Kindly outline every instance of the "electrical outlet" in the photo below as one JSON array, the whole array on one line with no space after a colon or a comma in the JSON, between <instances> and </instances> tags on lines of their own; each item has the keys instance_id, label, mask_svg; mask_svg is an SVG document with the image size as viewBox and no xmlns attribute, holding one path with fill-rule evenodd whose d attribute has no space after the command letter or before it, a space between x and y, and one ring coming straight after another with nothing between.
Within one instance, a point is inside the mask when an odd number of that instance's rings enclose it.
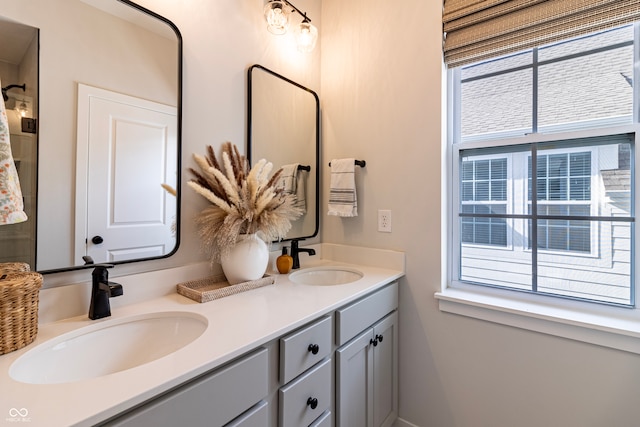
<instances>
[{"instance_id":1,"label":"electrical outlet","mask_svg":"<svg viewBox=\"0 0 640 427\"><path fill-rule=\"evenodd\" d=\"M391 225L392 227L391 218L391 210L378 210L378 232L391 232L392 230Z\"/></svg>"}]
</instances>

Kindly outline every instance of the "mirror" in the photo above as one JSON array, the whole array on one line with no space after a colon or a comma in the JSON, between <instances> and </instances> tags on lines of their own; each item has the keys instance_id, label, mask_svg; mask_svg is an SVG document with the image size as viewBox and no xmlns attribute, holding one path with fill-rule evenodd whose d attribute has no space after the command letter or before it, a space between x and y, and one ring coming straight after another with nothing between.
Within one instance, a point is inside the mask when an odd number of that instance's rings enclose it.
<instances>
[{"instance_id":1,"label":"mirror","mask_svg":"<svg viewBox=\"0 0 640 427\"><path fill-rule=\"evenodd\" d=\"M319 98L315 92L275 72L257 64L250 67L248 74L248 133L247 156L250 162L264 158L273 163L275 169L294 166L295 188L290 190L298 195L300 205L304 207L304 214L292 223L292 227L285 240L311 238L318 234L319 214L319 168L320 164L319 107Z\"/></svg>"},{"instance_id":2,"label":"mirror","mask_svg":"<svg viewBox=\"0 0 640 427\"><path fill-rule=\"evenodd\" d=\"M37 171L37 134L34 128L25 125L37 123L37 90L38 29L0 18L0 39L7 41L0 44L0 80L6 112L12 156L17 170L23 199L24 211L29 219L35 218L36 206ZM35 265L35 220L30 220L14 224L6 224L0 227L0 262L25 262L32 266Z\"/></svg>"},{"instance_id":3,"label":"mirror","mask_svg":"<svg viewBox=\"0 0 640 427\"><path fill-rule=\"evenodd\" d=\"M170 21L128 0L70 0L63 2L35 0L28 5L21 0L8 0L1 11L0 29L20 21L40 33L39 42L24 57L31 56L34 85L27 84L27 89L39 89L25 95L32 96L37 119L37 198L34 190L33 200L37 207L27 222L34 230L21 236L35 254L27 260L2 257L1 262L26 261L36 270L44 273L71 270L81 267L85 262L82 257L89 254L95 262L121 263L166 257L176 252L179 242L179 193L172 194L160 185L165 184L171 189L180 189L182 41L178 29ZM0 234L0 254L20 256L13 251L14 243ZM24 182L36 182L34 166ZM4 48L11 43L2 43L0 62L5 60ZM22 160L19 174L29 172ZM9 82L0 74L4 86Z\"/></svg>"}]
</instances>

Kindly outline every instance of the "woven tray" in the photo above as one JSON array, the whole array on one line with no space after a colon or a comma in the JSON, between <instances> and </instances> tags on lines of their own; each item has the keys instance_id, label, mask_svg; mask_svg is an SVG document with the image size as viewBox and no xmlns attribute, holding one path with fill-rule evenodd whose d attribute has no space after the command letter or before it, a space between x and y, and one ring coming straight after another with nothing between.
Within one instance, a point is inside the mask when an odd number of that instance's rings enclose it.
<instances>
[{"instance_id":1,"label":"woven tray","mask_svg":"<svg viewBox=\"0 0 640 427\"><path fill-rule=\"evenodd\" d=\"M177 292L186 297L201 303L207 302L254 289L275 283L275 277L267 275L254 281L249 281L231 285L227 282L225 275L218 275L203 279L181 283L177 285Z\"/></svg>"}]
</instances>

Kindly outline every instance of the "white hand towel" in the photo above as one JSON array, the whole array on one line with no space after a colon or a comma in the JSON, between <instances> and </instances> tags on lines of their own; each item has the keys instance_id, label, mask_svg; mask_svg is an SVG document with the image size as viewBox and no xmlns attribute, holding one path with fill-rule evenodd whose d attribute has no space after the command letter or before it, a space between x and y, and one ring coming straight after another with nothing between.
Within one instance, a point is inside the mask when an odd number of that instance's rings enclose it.
<instances>
[{"instance_id":1,"label":"white hand towel","mask_svg":"<svg viewBox=\"0 0 640 427\"><path fill-rule=\"evenodd\" d=\"M0 225L7 224L13 224L23 222L27 220L27 216L24 210L22 195L17 172L12 155L10 141L10 134L4 101L0 102Z\"/></svg>"},{"instance_id":2,"label":"white hand towel","mask_svg":"<svg viewBox=\"0 0 640 427\"><path fill-rule=\"evenodd\" d=\"M302 210L302 214L306 213L306 175L299 170L299 163L295 163L282 166L282 173L280 179L279 187L283 189L285 193L296 195L296 201L294 206Z\"/></svg>"},{"instance_id":3,"label":"white hand towel","mask_svg":"<svg viewBox=\"0 0 640 427\"><path fill-rule=\"evenodd\" d=\"M331 215L345 217L353 217L357 216L357 200L355 182L355 158L349 158L347 159L335 159L331 160L331 169L330 190L328 208L328 214Z\"/></svg>"}]
</instances>

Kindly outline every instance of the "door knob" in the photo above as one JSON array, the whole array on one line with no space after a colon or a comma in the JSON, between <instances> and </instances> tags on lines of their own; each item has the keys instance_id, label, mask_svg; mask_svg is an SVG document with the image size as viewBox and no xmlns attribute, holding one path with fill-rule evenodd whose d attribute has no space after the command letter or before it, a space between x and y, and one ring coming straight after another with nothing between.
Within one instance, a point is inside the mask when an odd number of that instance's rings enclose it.
<instances>
[{"instance_id":1,"label":"door knob","mask_svg":"<svg viewBox=\"0 0 640 427\"><path fill-rule=\"evenodd\" d=\"M92 243L96 244L100 244L103 243L104 239L101 236L97 235L91 239Z\"/></svg>"}]
</instances>

